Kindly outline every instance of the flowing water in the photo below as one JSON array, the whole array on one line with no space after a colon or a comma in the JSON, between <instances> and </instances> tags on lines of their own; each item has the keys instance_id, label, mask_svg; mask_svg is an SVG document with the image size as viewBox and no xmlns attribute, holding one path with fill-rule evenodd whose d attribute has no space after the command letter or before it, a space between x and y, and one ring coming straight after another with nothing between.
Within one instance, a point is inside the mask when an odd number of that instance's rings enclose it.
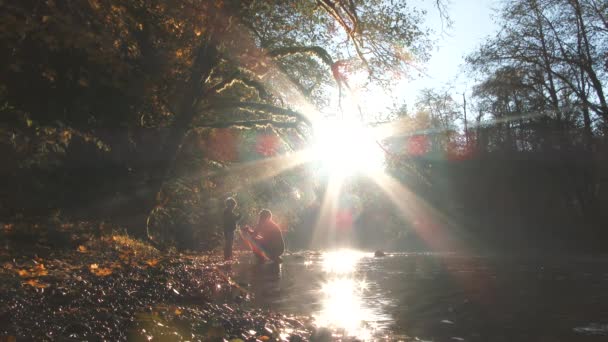
<instances>
[{"instance_id":1,"label":"flowing water","mask_svg":"<svg viewBox=\"0 0 608 342\"><path fill-rule=\"evenodd\" d=\"M317 327L328 327L337 339L427 341L608 341L608 259L576 257L475 257L452 254L417 253L398 253L376 258L373 254L349 250L341 250L330 252L307 252L288 255L281 266L253 264L247 257L233 268L236 281L246 286L255 295L251 305L287 313L313 315Z\"/></svg>"}]
</instances>

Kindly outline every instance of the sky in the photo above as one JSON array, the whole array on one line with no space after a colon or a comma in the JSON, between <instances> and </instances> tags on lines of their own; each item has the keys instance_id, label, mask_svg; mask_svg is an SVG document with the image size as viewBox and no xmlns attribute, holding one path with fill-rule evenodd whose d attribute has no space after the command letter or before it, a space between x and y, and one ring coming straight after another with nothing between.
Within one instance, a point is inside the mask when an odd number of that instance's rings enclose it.
<instances>
[{"instance_id":1,"label":"sky","mask_svg":"<svg viewBox=\"0 0 608 342\"><path fill-rule=\"evenodd\" d=\"M458 88L471 87L473 83L466 78L462 71L465 56L474 51L487 37L491 36L497 32L498 26L493 22L494 9L498 6L498 0L451 0L448 5L448 13L453 23L452 27L445 27L442 34L442 23L437 10L432 7L433 1L425 0L422 5L426 8L430 7L427 19L427 25L437 33L433 38L437 40L431 54L431 59L425 66L429 77L420 77L404 85L408 102L415 100L415 89L421 89L427 87L436 87L448 84L452 84Z\"/></svg>"},{"instance_id":2,"label":"sky","mask_svg":"<svg viewBox=\"0 0 608 342\"><path fill-rule=\"evenodd\" d=\"M449 85L453 87L453 92L456 100L460 101L462 94L465 90L469 95L474 82L466 77L463 68L465 56L474 51L483 41L497 32L498 28L493 19L495 13L493 9L498 7L499 0L450 0L448 4L448 12L453 24L447 28L433 4L435 0L416 0L417 5L428 10L426 25L435 32L432 37L434 42L430 60L422 65L426 71L426 75L418 76L416 71L412 73L414 78L402 81L393 91L391 95L373 92L370 97L361 101L364 111L373 117L381 107L390 107L395 100L397 105L405 103L409 110L413 108L420 90L426 88L433 88L438 89L445 88Z\"/></svg>"},{"instance_id":3,"label":"sky","mask_svg":"<svg viewBox=\"0 0 608 342\"><path fill-rule=\"evenodd\" d=\"M494 23L495 8L499 6L500 0L447 0L447 11L452 23L450 27L442 19L435 5L435 0L411 0L413 7L427 9L425 26L429 28L434 32L431 36L433 43L430 60L419 67L425 70L425 74L419 75L413 68L409 78L405 78L392 89L388 90L377 87L372 87L365 90L361 89L349 94L340 103L337 89L332 89L336 94L330 97L329 114L341 106L341 114L355 119L359 117L360 108L365 121L370 122L384 121L395 109L405 104L410 112L414 108L420 91L425 88L431 88L439 90L450 88L454 99L460 103L462 99L462 93L466 92L468 98L475 82L467 77L464 71L465 57L476 50L486 39L496 34L499 26Z\"/></svg>"}]
</instances>

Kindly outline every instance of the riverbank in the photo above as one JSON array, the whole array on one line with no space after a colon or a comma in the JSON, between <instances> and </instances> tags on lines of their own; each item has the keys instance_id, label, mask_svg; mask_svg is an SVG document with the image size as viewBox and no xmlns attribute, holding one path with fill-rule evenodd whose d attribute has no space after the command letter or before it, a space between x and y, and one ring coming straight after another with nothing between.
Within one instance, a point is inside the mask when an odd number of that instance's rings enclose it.
<instances>
[{"instance_id":1,"label":"riverbank","mask_svg":"<svg viewBox=\"0 0 608 342\"><path fill-rule=\"evenodd\" d=\"M14 337L18 340L57 341L97 340L120 341L294 341L309 340L314 330L311 318L285 315L253 308L249 303L252 296L247 288L248 284L238 284L230 276L229 267L218 254L198 254L162 253L147 244L124 235L109 235L104 237L91 238L76 246L60 249L36 243L4 243L0 250L0 339Z\"/></svg>"}]
</instances>

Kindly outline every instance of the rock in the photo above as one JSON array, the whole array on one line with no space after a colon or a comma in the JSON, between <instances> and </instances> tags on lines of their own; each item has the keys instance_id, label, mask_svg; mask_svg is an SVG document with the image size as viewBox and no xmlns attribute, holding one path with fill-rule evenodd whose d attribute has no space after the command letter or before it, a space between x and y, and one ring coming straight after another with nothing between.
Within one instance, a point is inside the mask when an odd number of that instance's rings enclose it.
<instances>
[{"instance_id":1,"label":"rock","mask_svg":"<svg viewBox=\"0 0 608 342\"><path fill-rule=\"evenodd\" d=\"M327 328L322 327L315 330L311 337L311 342L328 342L332 340L332 334L331 330Z\"/></svg>"},{"instance_id":2,"label":"rock","mask_svg":"<svg viewBox=\"0 0 608 342\"><path fill-rule=\"evenodd\" d=\"M378 251L375 251L374 256L377 257L385 257L386 255L386 253L380 250L376 250Z\"/></svg>"},{"instance_id":3,"label":"rock","mask_svg":"<svg viewBox=\"0 0 608 342\"><path fill-rule=\"evenodd\" d=\"M305 339L301 336L297 334L292 334L289 338L289 342L303 342L304 340Z\"/></svg>"}]
</instances>

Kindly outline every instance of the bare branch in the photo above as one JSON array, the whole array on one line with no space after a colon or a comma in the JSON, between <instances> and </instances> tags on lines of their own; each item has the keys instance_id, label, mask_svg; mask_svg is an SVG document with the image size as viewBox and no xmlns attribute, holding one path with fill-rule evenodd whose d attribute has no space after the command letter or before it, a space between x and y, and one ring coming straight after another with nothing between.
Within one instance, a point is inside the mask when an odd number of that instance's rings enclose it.
<instances>
[{"instance_id":1,"label":"bare branch","mask_svg":"<svg viewBox=\"0 0 608 342\"><path fill-rule=\"evenodd\" d=\"M352 11L344 10L350 18L352 22L352 27L348 25L342 16L341 16L337 7L334 3L328 0L318 0L318 2L330 16L332 16L343 28L348 36L352 42L354 47L357 54L360 59L364 64L371 74L371 69L369 64L360 47L360 43L357 39L356 32L357 34L357 19L356 12L354 12L355 8L353 6ZM351 1L351 5L355 6L354 5Z\"/></svg>"}]
</instances>

